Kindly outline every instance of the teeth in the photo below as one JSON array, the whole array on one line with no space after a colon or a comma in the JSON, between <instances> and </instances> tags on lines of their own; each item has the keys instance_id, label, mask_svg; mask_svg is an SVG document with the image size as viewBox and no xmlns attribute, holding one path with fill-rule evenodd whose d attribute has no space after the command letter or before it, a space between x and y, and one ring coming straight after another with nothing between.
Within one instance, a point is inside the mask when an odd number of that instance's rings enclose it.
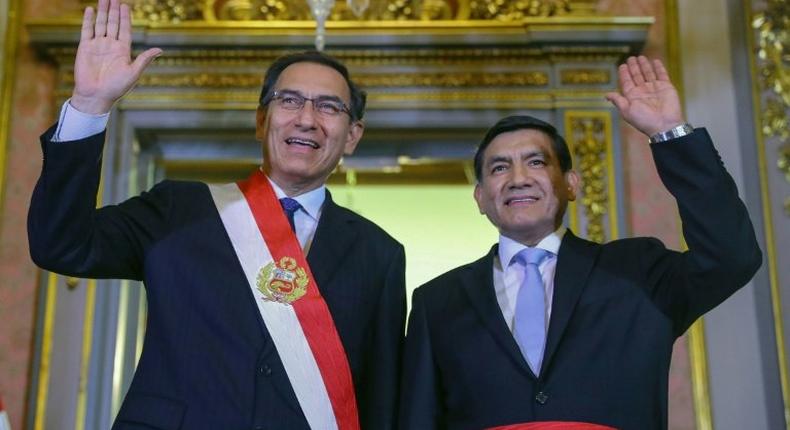
<instances>
[{"instance_id":1,"label":"teeth","mask_svg":"<svg viewBox=\"0 0 790 430\"><path fill-rule=\"evenodd\" d=\"M320 146L317 143L311 140L295 138L289 138L285 140L288 145L294 144L298 144L299 145L312 147L312 148L316 149Z\"/></svg>"},{"instance_id":2,"label":"teeth","mask_svg":"<svg viewBox=\"0 0 790 430\"><path fill-rule=\"evenodd\" d=\"M537 198L529 197L525 198L520 198L512 199L508 201L508 204L522 202L533 202L537 201Z\"/></svg>"}]
</instances>

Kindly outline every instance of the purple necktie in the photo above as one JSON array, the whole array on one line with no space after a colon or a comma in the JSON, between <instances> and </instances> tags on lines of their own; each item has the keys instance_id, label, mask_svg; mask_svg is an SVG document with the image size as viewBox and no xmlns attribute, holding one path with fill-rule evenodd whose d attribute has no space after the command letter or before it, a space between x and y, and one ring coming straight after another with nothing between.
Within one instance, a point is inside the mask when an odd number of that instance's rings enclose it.
<instances>
[{"instance_id":1,"label":"purple necktie","mask_svg":"<svg viewBox=\"0 0 790 430\"><path fill-rule=\"evenodd\" d=\"M287 197L279 199L279 200L282 207L288 220L292 230L295 232L295 227L294 218L295 212L302 208L301 204L297 200L290 198Z\"/></svg>"},{"instance_id":2,"label":"purple necktie","mask_svg":"<svg viewBox=\"0 0 790 430\"><path fill-rule=\"evenodd\" d=\"M514 256L513 261L518 263L525 268L524 278L517 295L513 333L523 355L536 376L540 373L545 345L546 330L545 311L545 292L542 277L538 269L540 263L551 254L547 251L539 248L526 248Z\"/></svg>"}]
</instances>

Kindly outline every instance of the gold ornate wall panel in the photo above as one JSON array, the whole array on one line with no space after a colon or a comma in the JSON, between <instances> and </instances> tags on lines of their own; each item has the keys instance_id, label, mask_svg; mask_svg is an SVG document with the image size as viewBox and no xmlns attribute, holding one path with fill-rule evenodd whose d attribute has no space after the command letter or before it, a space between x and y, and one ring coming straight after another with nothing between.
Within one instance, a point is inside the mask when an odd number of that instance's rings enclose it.
<instances>
[{"instance_id":1,"label":"gold ornate wall panel","mask_svg":"<svg viewBox=\"0 0 790 430\"><path fill-rule=\"evenodd\" d=\"M617 190L615 178L618 170L615 164L611 113L603 110L567 110L565 114L565 137L572 154L574 168L579 172L581 179L581 189L576 201L569 205L568 213L571 228L590 240L601 243L618 238L619 234L617 215Z\"/></svg>"},{"instance_id":2,"label":"gold ornate wall panel","mask_svg":"<svg viewBox=\"0 0 790 430\"><path fill-rule=\"evenodd\" d=\"M790 131L790 41L790 4L784 0L744 1L751 30L748 34L753 85L754 120L758 129L755 138L757 144L765 243L766 264L770 287L777 355L786 426L790 430L790 362L788 362L786 333L790 332L784 317L786 306L787 287L790 277L786 264L780 264L790 256L788 228L790 221Z\"/></svg>"},{"instance_id":3,"label":"gold ornate wall panel","mask_svg":"<svg viewBox=\"0 0 790 430\"><path fill-rule=\"evenodd\" d=\"M761 96L761 131L765 138L779 147L778 155L775 166L781 170L787 182L790 183L790 3L785 0L767 0L765 8L755 14L752 24L757 34L758 51L757 52L759 73L757 77L762 92ZM785 213L790 217L790 196L784 200Z\"/></svg>"}]
</instances>

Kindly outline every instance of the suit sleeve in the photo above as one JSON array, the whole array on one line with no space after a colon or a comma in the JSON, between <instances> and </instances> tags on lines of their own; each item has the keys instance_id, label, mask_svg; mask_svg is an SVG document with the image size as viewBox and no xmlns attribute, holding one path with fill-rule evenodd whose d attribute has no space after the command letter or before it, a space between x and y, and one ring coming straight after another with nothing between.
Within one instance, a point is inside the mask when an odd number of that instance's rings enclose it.
<instances>
[{"instance_id":1,"label":"suit sleeve","mask_svg":"<svg viewBox=\"0 0 790 430\"><path fill-rule=\"evenodd\" d=\"M170 193L166 187L159 186L148 192L119 204L96 209L96 199L100 179L104 133L80 140L68 142L51 142L54 126L42 136L41 143L44 156L42 172L33 192L28 215L28 233L31 257L38 266L64 275L97 278L111 278L142 279L145 250L164 229L170 204Z\"/></svg>"},{"instance_id":2,"label":"suit sleeve","mask_svg":"<svg viewBox=\"0 0 790 430\"><path fill-rule=\"evenodd\" d=\"M432 344L423 295L419 288L413 293L412 308L409 319L405 350L402 376L399 426L400 430L428 430L444 428L443 412L441 407L439 379L438 370L434 361Z\"/></svg>"},{"instance_id":3,"label":"suit sleeve","mask_svg":"<svg viewBox=\"0 0 790 430\"><path fill-rule=\"evenodd\" d=\"M762 257L746 207L739 197L735 183L726 170L705 129L697 129L692 135L651 145L660 177L667 188L677 201L685 240L689 250L680 254L667 251L654 243L647 244L641 256L649 284L654 286L653 299L664 312L672 318L675 333L678 337L700 316L722 302L749 281L761 264Z\"/></svg>"},{"instance_id":4,"label":"suit sleeve","mask_svg":"<svg viewBox=\"0 0 790 430\"><path fill-rule=\"evenodd\" d=\"M406 305L405 296L405 254L403 246L399 243L386 271L385 285L382 291L377 307L373 331L373 350L369 353L366 365L366 382L362 385L364 392L360 400L369 403L360 412L369 416L361 416L362 428L380 430L394 429L397 411L399 379L405 324Z\"/></svg>"}]
</instances>

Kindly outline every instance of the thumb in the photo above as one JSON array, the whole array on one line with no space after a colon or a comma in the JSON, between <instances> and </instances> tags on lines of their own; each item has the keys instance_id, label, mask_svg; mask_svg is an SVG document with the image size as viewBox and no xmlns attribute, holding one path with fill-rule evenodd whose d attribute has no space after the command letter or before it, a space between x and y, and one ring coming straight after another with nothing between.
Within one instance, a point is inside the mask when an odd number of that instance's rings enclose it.
<instances>
[{"instance_id":1,"label":"thumb","mask_svg":"<svg viewBox=\"0 0 790 430\"><path fill-rule=\"evenodd\" d=\"M621 114L628 108L630 103L625 97L620 94L616 92L610 92L605 95L605 98L616 107Z\"/></svg>"},{"instance_id":2,"label":"thumb","mask_svg":"<svg viewBox=\"0 0 790 430\"><path fill-rule=\"evenodd\" d=\"M132 68L134 71L135 77L138 78L142 73L154 59L161 55L164 52L159 48L151 48L139 54L132 64Z\"/></svg>"}]
</instances>

